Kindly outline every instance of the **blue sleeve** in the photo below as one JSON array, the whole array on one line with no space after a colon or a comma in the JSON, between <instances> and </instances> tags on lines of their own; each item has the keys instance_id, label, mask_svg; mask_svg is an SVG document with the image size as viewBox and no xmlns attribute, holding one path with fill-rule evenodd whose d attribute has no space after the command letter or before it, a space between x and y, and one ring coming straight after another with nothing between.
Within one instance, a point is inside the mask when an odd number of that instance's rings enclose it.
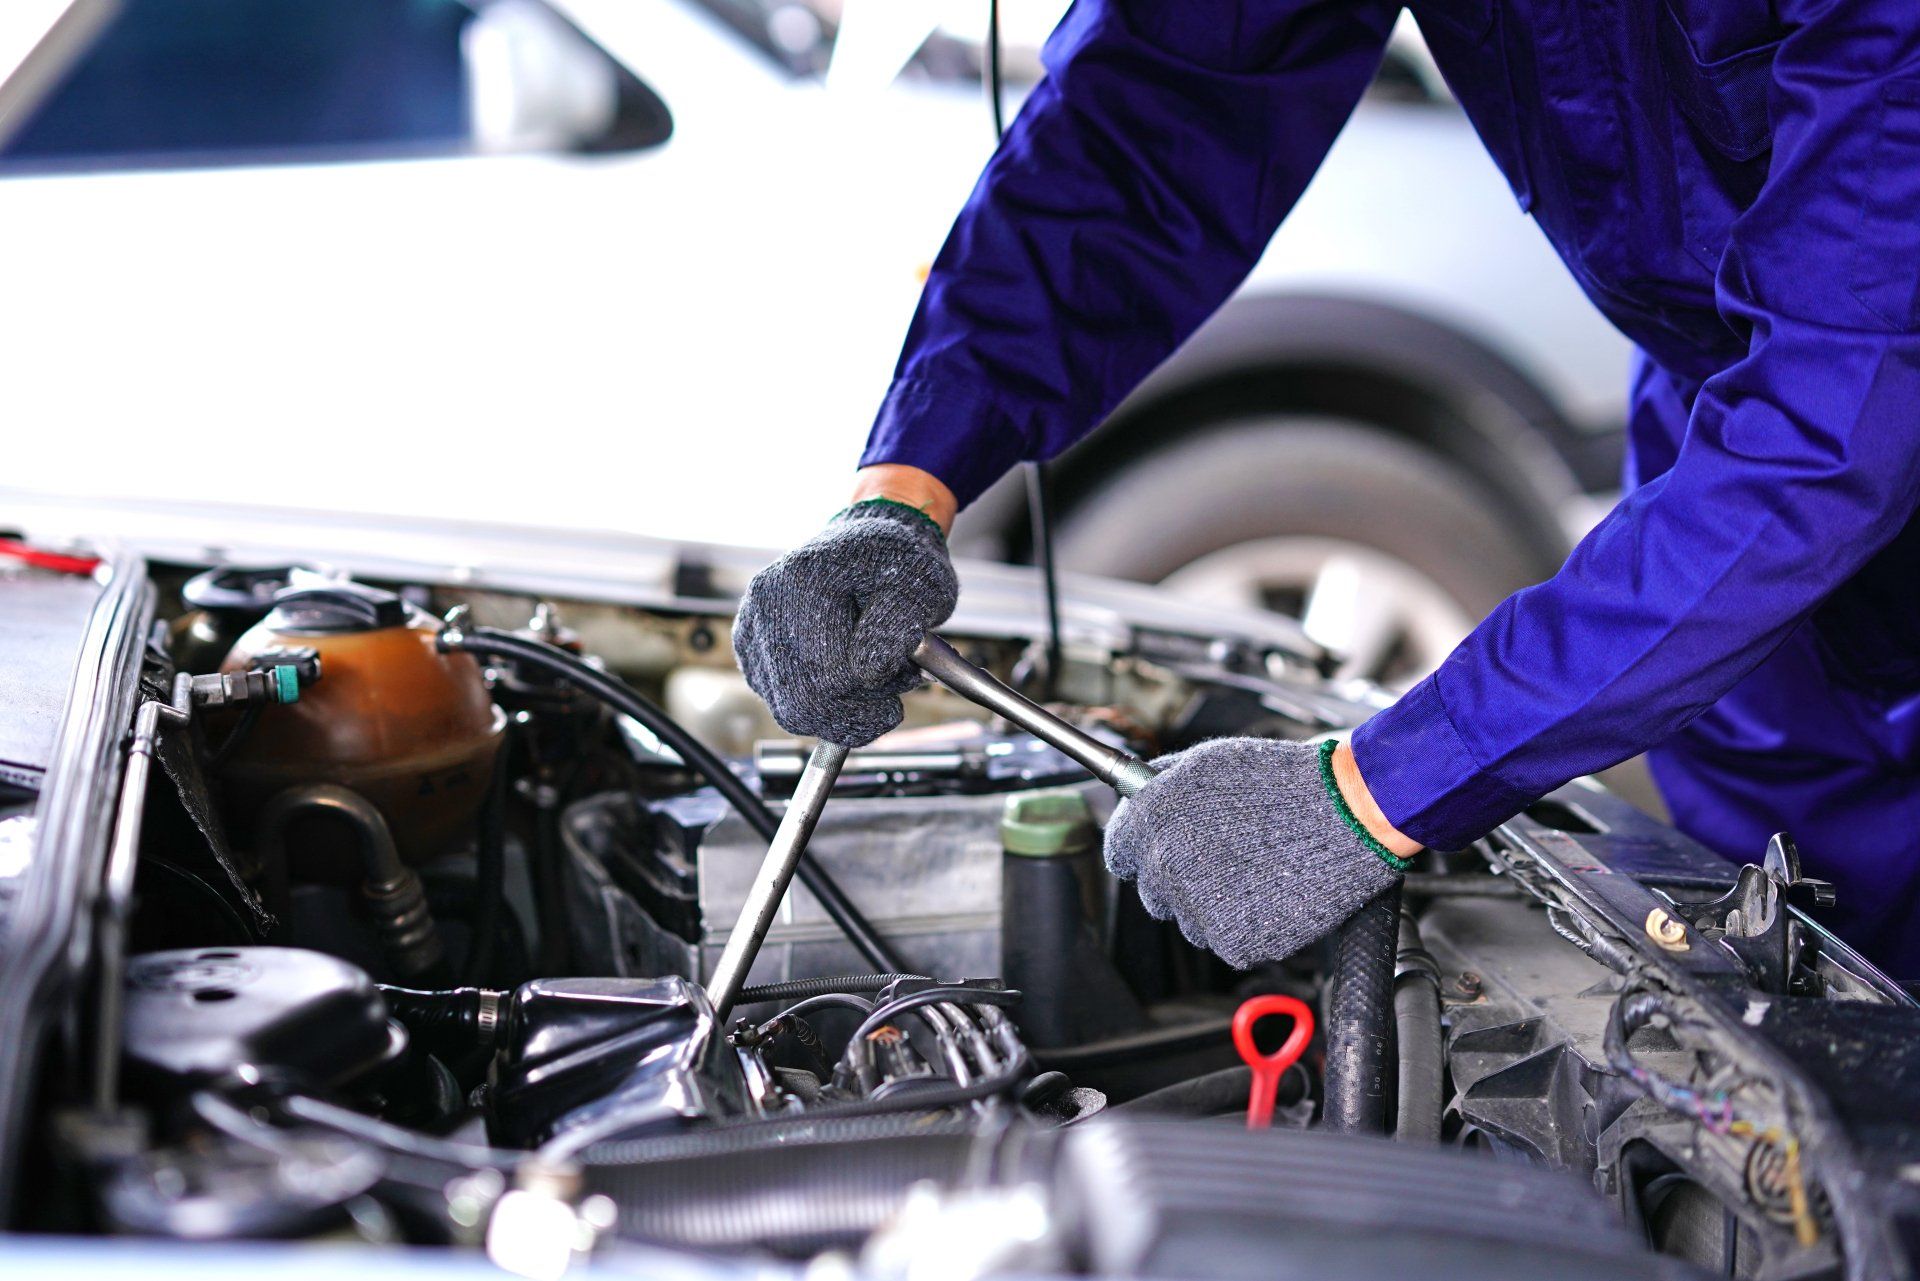
<instances>
[{"instance_id":1,"label":"blue sleeve","mask_svg":"<svg viewBox=\"0 0 1920 1281\"><path fill-rule=\"evenodd\" d=\"M1745 357L1704 384L1671 471L1630 495L1582 542L1555 578L1506 600L1429 678L1355 734L1355 756L1386 817L1412 838L1440 848L1458 848L1566 780L1616 763L1664 739L1722 696L1771 653L1816 606L1902 530L1920 502L1920 272L1899 245L1920 215L1920 15L1907 0L1786 0L1769 104L1776 137L1767 181L1754 204L1736 220L1715 286L1721 315L1749 340Z\"/></svg>"},{"instance_id":2,"label":"blue sleeve","mask_svg":"<svg viewBox=\"0 0 1920 1281\"><path fill-rule=\"evenodd\" d=\"M1383 0L1077 0L1044 51L1047 70L979 181L934 264L861 464L906 463L938 475L966 505L1018 460L1052 457L1086 433L1213 311L1243 279L1307 184L1377 68L1399 3Z\"/></svg>"}]
</instances>

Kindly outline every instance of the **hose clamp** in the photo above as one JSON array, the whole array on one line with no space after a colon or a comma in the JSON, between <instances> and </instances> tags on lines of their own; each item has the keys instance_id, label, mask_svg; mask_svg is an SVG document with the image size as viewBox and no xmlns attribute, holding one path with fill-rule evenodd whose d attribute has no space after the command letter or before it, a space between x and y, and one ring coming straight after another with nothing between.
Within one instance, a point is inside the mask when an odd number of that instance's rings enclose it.
<instances>
[{"instance_id":1,"label":"hose clamp","mask_svg":"<svg viewBox=\"0 0 1920 1281\"><path fill-rule=\"evenodd\" d=\"M502 993L491 989L481 989L475 1019L475 1031L477 1040L482 1048L492 1048L497 1038L501 1019Z\"/></svg>"}]
</instances>

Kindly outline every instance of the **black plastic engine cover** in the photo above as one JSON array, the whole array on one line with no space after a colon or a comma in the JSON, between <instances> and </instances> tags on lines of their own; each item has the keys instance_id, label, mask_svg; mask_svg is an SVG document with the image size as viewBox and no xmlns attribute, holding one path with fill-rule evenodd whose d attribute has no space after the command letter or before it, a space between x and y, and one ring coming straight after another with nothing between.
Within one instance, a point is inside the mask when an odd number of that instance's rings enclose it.
<instances>
[{"instance_id":1,"label":"black plastic engine cover","mask_svg":"<svg viewBox=\"0 0 1920 1281\"><path fill-rule=\"evenodd\" d=\"M127 969L125 1052L136 1075L156 1085L189 1086L223 1079L280 1081L299 1088L317 1088L341 1083L389 1059L406 1045L404 1033L391 1023L384 999L365 972L342 960L316 952L277 947L185 948L132 957Z\"/></svg>"},{"instance_id":2,"label":"black plastic engine cover","mask_svg":"<svg viewBox=\"0 0 1920 1281\"><path fill-rule=\"evenodd\" d=\"M522 985L512 996L504 1042L490 1096L489 1129L495 1143L532 1147L569 1131L599 1139L671 1130L693 1121L745 1111L745 1073L721 1034L705 992L678 976L655 979L577 978L536 980Z\"/></svg>"}]
</instances>

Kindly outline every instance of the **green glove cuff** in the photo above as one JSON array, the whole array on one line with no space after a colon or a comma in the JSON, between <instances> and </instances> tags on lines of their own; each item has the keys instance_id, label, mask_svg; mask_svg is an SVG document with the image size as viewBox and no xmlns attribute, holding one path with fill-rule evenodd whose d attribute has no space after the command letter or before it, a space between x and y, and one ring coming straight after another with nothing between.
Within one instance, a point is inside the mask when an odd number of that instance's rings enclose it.
<instances>
[{"instance_id":1,"label":"green glove cuff","mask_svg":"<svg viewBox=\"0 0 1920 1281\"><path fill-rule=\"evenodd\" d=\"M881 508L905 513L923 522L945 543L946 535L937 522L923 510L908 503L886 497L876 497L859 501L838 512L833 519L838 520L866 509Z\"/></svg>"},{"instance_id":2,"label":"green glove cuff","mask_svg":"<svg viewBox=\"0 0 1920 1281\"><path fill-rule=\"evenodd\" d=\"M1328 740L1321 743L1318 750L1318 767L1324 788L1339 818L1354 834L1367 850L1378 857L1396 872L1405 873L1410 865L1410 860L1394 854L1372 835L1352 811L1341 792L1332 766L1332 756L1340 744L1334 740Z\"/></svg>"}]
</instances>

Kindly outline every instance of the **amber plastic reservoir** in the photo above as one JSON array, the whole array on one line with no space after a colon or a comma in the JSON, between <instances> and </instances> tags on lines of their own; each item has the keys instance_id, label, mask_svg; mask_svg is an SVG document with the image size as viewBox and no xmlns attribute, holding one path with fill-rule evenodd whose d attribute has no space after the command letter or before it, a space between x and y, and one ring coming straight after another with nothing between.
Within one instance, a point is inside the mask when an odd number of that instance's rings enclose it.
<instances>
[{"instance_id":1,"label":"amber plastic reservoir","mask_svg":"<svg viewBox=\"0 0 1920 1281\"><path fill-rule=\"evenodd\" d=\"M297 703L267 708L222 769L228 802L243 832L266 801L286 787L323 781L351 788L370 800L388 821L404 860L417 864L445 852L468 833L489 785L490 767L504 735L506 715L491 702L481 670L469 655L437 651L435 621L391 594L351 583L284 592L269 615L241 636L221 666L226 671L245 669L263 650L309 647L320 656L321 680L303 689Z\"/></svg>"}]
</instances>

